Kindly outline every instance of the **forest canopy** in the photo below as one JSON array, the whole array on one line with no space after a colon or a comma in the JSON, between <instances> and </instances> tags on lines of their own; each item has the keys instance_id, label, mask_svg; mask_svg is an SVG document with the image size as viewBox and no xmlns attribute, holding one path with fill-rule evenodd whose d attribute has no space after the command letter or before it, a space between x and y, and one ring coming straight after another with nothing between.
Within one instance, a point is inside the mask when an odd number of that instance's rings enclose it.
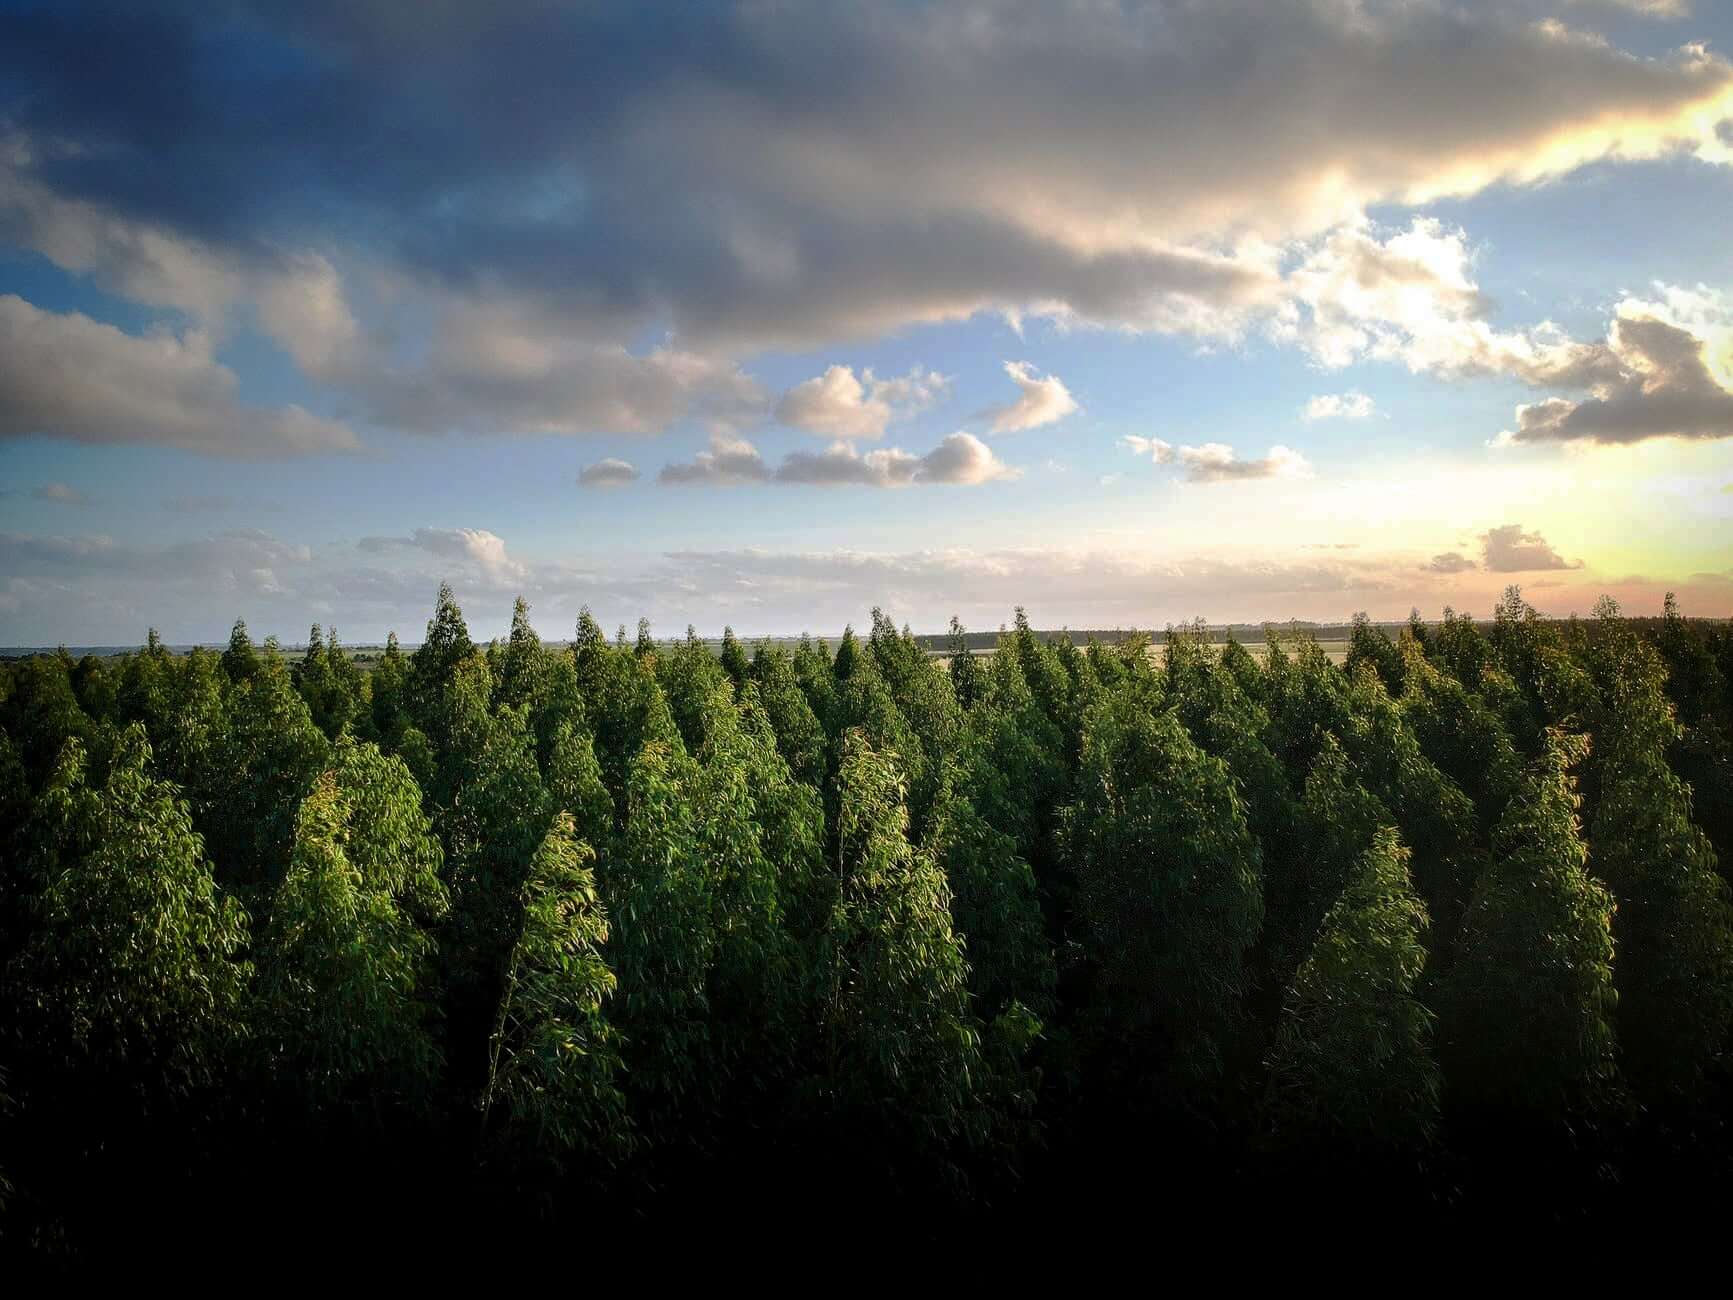
<instances>
[{"instance_id":1,"label":"forest canopy","mask_svg":"<svg viewBox=\"0 0 1733 1300\"><path fill-rule=\"evenodd\" d=\"M606 635L585 610L568 647L543 643L520 599L507 638L478 646L444 587L417 649L392 641L366 672L321 628L292 655L236 626L226 649L172 654L157 641L113 659L43 654L0 665L0 1218L10 1243L77 1253L182 1204L254 1233L304 1185L388 1211L560 1223L588 1215L644 1224L748 1212L734 1197L799 1207L922 1205L936 1217L1059 1215L1138 1159L1159 1159L1173 1201L1204 1185L1270 1206L1319 1177L1432 1207L1494 1207L1510 1180L1591 1209L1612 1167L1631 1184L1729 1175L1729 1038L1733 1031L1733 628L1665 610L1659 619L1540 617L1512 588L1489 623L1451 612L1391 634L1360 619L1339 665L1308 634L1271 630L1261 653L1195 628L1085 643L1035 633L1021 610L984 655L955 621L946 653L934 653L876 609L865 632L786 645Z\"/></svg>"}]
</instances>

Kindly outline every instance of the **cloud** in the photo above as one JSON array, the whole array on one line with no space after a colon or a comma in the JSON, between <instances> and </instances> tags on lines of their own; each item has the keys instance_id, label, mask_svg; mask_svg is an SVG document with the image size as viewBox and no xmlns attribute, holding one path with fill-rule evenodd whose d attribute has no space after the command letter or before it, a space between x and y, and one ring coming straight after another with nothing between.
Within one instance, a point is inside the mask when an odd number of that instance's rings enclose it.
<instances>
[{"instance_id":1,"label":"cloud","mask_svg":"<svg viewBox=\"0 0 1733 1300\"><path fill-rule=\"evenodd\" d=\"M1498 330L1489 321L1493 305L1481 290L1473 272L1474 254L1465 232L1432 218L1417 217L1406 228L1388 232L1365 220L1352 221L1313 244L1286 280L1293 296L1271 325L1276 338L1297 343L1326 368L1340 368L1365 359L1399 362L1414 372L1450 376L1509 376L1534 385L1583 386L1617 373L1616 361L1603 344L1574 342L1550 322L1528 330Z\"/></svg>"},{"instance_id":2,"label":"cloud","mask_svg":"<svg viewBox=\"0 0 1733 1300\"><path fill-rule=\"evenodd\" d=\"M603 488L622 486L637 480L641 474L631 463L619 458L607 458L584 467L577 478L581 487L599 487Z\"/></svg>"},{"instance_id":3,"label":"cloud","mask_svg":"<svg viewBox=\"0 0 1733 1300\"><path fill-rule=\"evenodd\" d=\"M756 382L731 362L666 345L638 355L622 345L567 333L556 319L507 303L467 298L442 298L431 346L417 364L401 364L384 355L368 359L332 379L359 398L373 422L417 432L572 434L655 434L690 416L698 416L720 430L762 420L767 400Z\"/></svg>"},{"instance_id":4,"label":"cloud","mask_svg":"<svg viewBox=\"0 0 1733 1300\"><path fill-rule=\"evenodd\" d=\"M776 420L786 425L833 439L876 439L882 437L890 421L929 407L948 387L948 377L916 367L903 377L880 381L869 368L858 379L849 366L832 365L820 376L802 382L785 393L776 408Z\"/></svg>"},{"instance_id":5,"label":"cloud","mask_svg":"<svg viewBox=\"0 0 1733 1300\"><path fill-rule=\"evenodd\" d=\"M658 482L665 485L735 485L766 481L769 477L769 471L757 449L749 441L718 436L711 438L710 449L698 453L692 462L666 464L658 474Z\"/></svg>"},{"instance_id":6,"label":"cloud","mask_svg":"<svg viewBox=\"0 0 1733 1300\"><path fill-rule=\"evenodd\" d=\"M63 483L52 482L37 487L31 495L36 499L66 506L81 506L88 505L91 499L88 495Z\"/></svg>"},{"instance_id":7,"label":"cloud","mask_svg":"<svg viewBox=\"0 0 1733 1300\"><path fill-rule=\"evenodd\" d=\"M345 425L313 415L298 405L263 409L239 401L235 374L215 360L210 336L196 329L178 335L164 330L139 338L77 312L59 314L42 310L14 295L0 295L0 438L39 434L92 443L158 444L215 455L260 458L355 450L359 442Z\"/></svg>"},{"instance_id":8,"label":"cloud","mask_svg":"<svg viewBox=\"0 0 1733 1300\"><path fill-rule=\"evenodd\" d=\"M848 486L887 488L915 485L972 485L1020 477L1020 472L1004 464L981 439L963 431L946 436L934 450L922 456L897 448L881 448L862 453L845 441L837 441L821 453L798 450L787 453L773 473L750 441L713 438L708 451L698 453L692 462L666 464L657 479L665 485L709 485L727 486L762 482L821 487Z\"/></svg>"},{"instance_id":9,"label":"cloud","mask_svg":"<svg viewBox=\"0 0 1733 1300\"><path fill-rule=\"evenodd\" d=\"M1280 316L1321 357L1395 349L1421 367L1471 355L1485 318L1441 288L1437 328L1408 330L1398 294L1337 312L1326 301L1347 282L1284 283L1296 247L1365 235L1364 212L1540 181L1601 160L1733 156L1716 129L1733 107L1733 65L1699 44L1646 58L1539 16L1534 4L1373 0L1192 5L784 6L440 6L408 16L388 4L231 4L217 53L207 23L185 6L111 6L68 0L11 17L0 57L0 243L30 250L122 297L187 315L214 340L240 320L275 338L305 374L378 424L420 431L656 432L689 417L738 434L769 405L735 363L767 347L813 345L979 314L1233 339ZM1556 370L1544 337L1483 338L1495 357L1530 351ZM1660 14L1673 0L1600 0ZM426 111L458 99L462 116Z\"/></svg>"},{"instance_id":10,"label":"cloud","mask_svg":"<svg viewBox=\"0 0 1733 1300\"><path fill-rule=\"evenodd\" d=\"M934 450L921 457L894 447L860 454L846 443L838 442L821 454L798 451L787 454L775 474L776 482L820 486L902 487L912 485L976 485L996 480L1020 478L1020 473L1001 462L984 442L967 432L949 434Z\"/></svg>"},{"instance_id":11,"label":"cloud","mask_svg":"<svg viewBox=\"0 0 1733 1300\"><path fill-rule=\"evenodd\" d=\"M1478 566L1475 561L1457 552L1448 552L1435 555L1429 562L1420 567L1425 571L1438 574L1452 575L1475 570Z\"/></svg>"},{"instance_id":12,"label":"cloud","mask_svg":"<svg viewBox=\"0 0 1733 1300\"><path fill-rule=\"evenodd\" d=\"M1481 536L1485 569L1495 573L1510 573L1583 568L1583 561L1569 562L1559 555L1541 534L1524 530L1519 523L1494 527Z\"/></svg>"},{"instance_id":13,"label":"cloud","mask_svg":"<svg viewBox=\"0 0 1733 1300\"><path fill-rule=\"evenodd\" d=\"M1662 301L1628 299L1619 304L1604 347L1615 369L1588 386L1591 396L1578 400L1555 397L1517 407L1515 429L1502 432L1493 446L1573 442L1627 444L1654 438L1715 439L1733 437L1733 305L1719 294L1662 287Z\"/></svg>"},{"instance_id":14,"label":"cloud","mask_svg":"<svg viewBox=\"0 0 1733 1300\"><path fill-rule=\"evenodd\" d=\"M1667 20L1681 19L1691 15L1691 0L1566 0L1567 4L1575 8L1601 10L1634 14L1645 17Z\"/></svg>"},{"instance_id":15,"label":"cloud","mask_svg":"<svg viewBox=\"0 0 1733 1300\"><path fill-rule=\"evenodd\" d=\"M1311 476L1311 467L1300 453L1281 445L1273 446L1265 457L1248 460L1239 458L1230 445L1219 443L1175 447L1161 440L1128 434L1119 443L1137 454L1150 456L1157 465L1177 463L1185 469L1187 482L1210 483L1281 478L1302 478Z\"/></svg>"},{"instance_id":16,"label":"cloud","mask_svg":"<svg viewBox=\"0 0 1733 1300\"><path fill-rule=\"evenodd\" d=\"M1028 362L1004 362L1004 370L1020 390L1019 396L1011 403L990 408L984 413L994 433L1022 431L1053 423L1077 411L1079 407L1064 383L1055 375L1040 376Z\"/></svg>"},{"instance_id":17,"label":"cloud","mask_svg":"<svg viewBox=\"0 0 1733 1300\"><path fill-rule=\"evenodd\" d=\"M1365 420L1375 413L1376 407L1372 398L1356 390L1341 394L1317 395L1309 400L1302 412L1302 419L1308 422L1329 419Z\"/></svg>"},{"instance_id":18,"label":"cloud","mask_svg":"<svg viewBox=\"0 0 1733 1300\"><path fill-rule=\"evenodd\" d=\"M407 537L370 536L361 538L356 546L365 553L384 553L409 549L418 550L450 562L454 562L496 584L507 584L523 580L527 572L526 566L508 555L504 540L489 530L469 528L424 528L416 529Z\"/></svg>"}]
</instances>

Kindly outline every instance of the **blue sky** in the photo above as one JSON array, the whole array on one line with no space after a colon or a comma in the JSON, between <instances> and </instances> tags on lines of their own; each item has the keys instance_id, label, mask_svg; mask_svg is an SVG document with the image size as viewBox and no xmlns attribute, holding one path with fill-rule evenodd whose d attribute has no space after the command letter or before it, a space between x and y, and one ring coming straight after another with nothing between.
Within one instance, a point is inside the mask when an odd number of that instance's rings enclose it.
<instances>
[{"instance_id":1,"label":"blue sky","mask_svg":"<svg viewBox=\"0 0 1733 1300\"><path fill-rule=\"evenodd\" d=\"M449 578L482 636L501 630L520 591L546 635L563 636L583 603L608 625L648 615L661 631L833 632L877 603L921 629L998 625L1021 603L1038 624L1085 627L1485 609L1512 581L1548 612L1587 611L1602 592L1645 610L1674 588L1694 613L1733 613L1733 6L1678 0L1311 0L1282 7L1227 4L705 5L228 5L0 4L0 645L222 639L233 617L292 641L317 619L356 641L418 636L438 581Z\"/></svg>"}]
</instances>

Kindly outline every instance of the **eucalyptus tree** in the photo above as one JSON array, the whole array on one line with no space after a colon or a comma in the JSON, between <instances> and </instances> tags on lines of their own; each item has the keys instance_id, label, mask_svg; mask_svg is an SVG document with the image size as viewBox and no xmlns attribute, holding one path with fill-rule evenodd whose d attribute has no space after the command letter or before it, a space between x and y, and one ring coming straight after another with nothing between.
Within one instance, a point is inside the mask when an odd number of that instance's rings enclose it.
<instances>
[{"instance_id":1,"label":"eucalyptus tree","mask_svg":"<svg viewBox=\"0 0 1733 1300\"><path fill-rule=\"evenodd\" d=\"M434 928L449 912L448 892L441 878L443 855L409 770L401 760L383 755L372 744L343 738L296 814L292 854L259 946L261 1030L268 1066L278 1077L290 1077L312 1105L378 1113L395 1103L425 1103L440 1074Z\"/></svg>"},{"instance_id":2,"label":"eucalyptus tree","mask_svg":"<svg viewBox=\"0 0 1733 1300\"><path fill-rule=\"evenodd\" d=\"M576 837L590 846L610 846L615 833L616 808L603 778L589 731L579 722L569 718L561 721L554 735L543 779L551 808L570 815Z\"/></svg>"},{"instance_id":3,"label":"eucalyptus tree","mask_svg":"<svg viewBox=\"0 0 1733 1300\"><path fill-rule=\"evenodd\" d=\"M750 670L750 665L744 650L737 639L731 626L725 626L720 650L719 665L726 674L737 690L745 683Z\"/></svg>"},{"instance_id":4,"label":"eucalyptus tree","mask_svg":"<svg viewBox=\"0 0 1733 1300\"><path fill-rule=\"evenodd\" d=\"M1482 836L1490 834L1521 777L1521 759L1506 726L1481 697L1427 659L1421 643L1405 635L1402 647L1404 661L1403 686L1399 703L1403 720L1416 738L1423 753L1473 801Z\"/></svg>"},{"instance_id":5,"label":"eucalyptus tree","mask_svg":"<svg viewBox=\"0 0 1733 1300\"><path fill-rule=\"evenodd\" d=\"M1591 863L1619 900L1613 928L1620 956L1617 974L1620 1040L1633 1081L1655 1092L1699 1092L1705 1075L1723 1062L1733 1024L1733 904L1708 837L1692 821L1692 792L1667 764L1667 753L1680 731L1664 689L1666 670L1655 650L1619 620L1617 607L1607 600L1599 610L1597 635L1588 658L1601 696L1593 721L1599 792L1590 834Z\"/></svg>"},{"instance_id":6,"label":"eucalyptus tree","mask_svg":"<svg viewBox=\"0 0 1733 1300\"><path fill-rule=\"evenodd\" d=\"M147 1097L176 1097L218 1081L231 1068L238 1042L247 1032L248 916L241 904L219 888L186 805L175 787L151 775L151 749L142 727L135 722L116 737L103 774L93 772L83 742L67 740L27 825L29 932L7 969L8 1000L37 1062L50 1072L109 1087L138 1089Z\"/></svg>"},{"instance_id":7,"label":"eucalyptus tree","mask_svg":"<svg viewBox=\"0 0 1733 1300\"><path fill-rule=\"evenodd\" d=\"M1106 990L1117 1011L1132 1024L1154 1025L1168 1033L1190 1069L1214 1069L1224 1038L1236 1028L1247 983L1244 959L1264 920L1259 848L1248 827L1245 809L1227 763L1200 750L1175 715L1149 707L1148 701L1127 692L1093 708L1085 726L1078 802L1070 812L1071 852L1078 880L1078 911Z\"/></svg>"},{"instance_id":8,"label":"eucalyptus tree","mask_svg":"<svg viewBox=\"0 0 1733 1300\"><path fill-rule=\"evenodd\" d=\"M934 817L933 851L950 887L953 926L964 943L971 971L970 986L980 1015L989 1021L1017 1002L1045 1021L1053 1015L1057 977L1055 959L1047 937L1036 878L1028 863L1019 855L1016 840L987 823L968 800L947 782Z\"/></svg>"},{"instance_id":9,"label":"eucalyptus tree","mask_svg":"<svg viewBox=\"0 0 1733 1300\"><path fill-rule=\"evenodd\" d=\"M266 650L253 674L231 689L226 697L227 727L220 744L209 752L204 773L196 783L196 820L207 841L220 878L262 913L287 867L297 809L316 776L328 766L330 747L293 685L288 670L274 650Z\"/></svg>"},{"instance_id":10,"label":"eucalyptus tree","mask_svg":"<svg viewBox=\"0 0 1733 1300\"><path fill-rule=\"evenodd\" d=\"M980 1030L971 1013L968 963L952 923L949 888L937 862L909 842L904 783L895 753L876 747L862 731L844 735L838 771L837 870L840 884L820 941L818 961L826 1102L859 1131L862 1142L931 1156L984 1135L987 1120L975 1098L983 1066Z\"/></svg>"},{"instance_id":11,"label":"eucalyptus tree","mask_svg":"<svg viewBox=\"0 0 1733 1300\"><path fill-rule=\"evenodd\" d=\"M1388 807L1406 842L1414 847L1412 871L1428 907L1439 947L1448 952L1473 886L1476 867L1476 809L1468 796L1427 758L1398 705L1375 674L1364 668L1353 679L1344 697L1348 712L1338 734L1360 781Z\"/></svg>"},{"instance_id":12,"label":"eucalyptus tree","mask_svg":"<svg viewBox=\"0 0 1733 1300\"><path fill-rule=\"evenodd\" d=\"M624 1095L619 1036L606 1011L617 984L605 956L610 929L591 866L595 852L577 836L571 815L557 814L533 856L520 890L521 921L504 966L504 979L488 1045L487 1070L479 1101L485 1140L491 1152L517 1166L548 1167L558 1174L575 1163L606 1167L629 1155L634 1140Z\"/></svg>"},{"instance_id":13,"label":"eucalyptus tree","mask_svg":"<svg viewBox=\"0 0 1733 1300\"><path fill-rule=\"evenodd\" d=\"M1261 845L1268 872L1282 870L1294 848L1295 800L1285 768L1263 739L1269 732L1271 720L1263 708L1243 692L1237 679L1213 658L1201 634L1178 632L1169 634L1164 663L1167 703L1174 709L1198 747L1227 761L1246 807L1251 830Z\"/></svg>"},{"instance_id":14,"label":"eucalyptus tree","mask_svg":"<svg viewBox=\"0 0 1733 1300\"><path fill-rule=\"evenodd\" d=\"M1385 804L1361 783L1348 756L1334 736L1326 735L1305 782L1296 813L1297 835L1296 852L1280 869L1267 872L1265 889L1268 951L1279 986L1284 985L1315 943L1320 925L1340 896L1380 827L1395 825L1395 818Z\"/></svg>"},{"instance_id":15,"label":"eucalyptus tree","mask_svg":"<svg viewBox=\"0 0 1733 1300\"><path fill-rule=\"evenodd\" d=\"M752 682L756 687L759 704L772 729L777 747L797 780L817 788L822 786L825 777L827 743L823 726L800 686L793 661L786 651L764 642L757 647L752 667Z\"/></svg>"},{"instance_id":16,"label":"eucalyptus tree","mask_svg":"<svg viewBox=\"0 0 1733 1300\"><path fill-rule=\"evenodd\" d=\"M1435 1135L1440 1113L1441 1083L1432 1048L1434 1017L1415 994L1427 960L1425 907L1408 879L1407 854L1394 827L1384 826L1355 863L1344 889L1326 914L1310 952L1288 988L1270 1057L1266 1117L1279 1139L1401 1149L1426 1145Z\"/></svg>"},{"instance_id":17,"label":"eucalyptus tree","mask_svg":"<svg viewBox=\"0 0 1733 1300\"><path fill-rule=\"evenodd\" d=\"M948 646L948 668L955 696L960 708L966 712L971 709L981 693L980 666L968 645L965 629L954 615L950 620Z\"/></svg>"},{"instance_id":18,"label":"eucalyptus tree","mask_svg":"<svg viewBox=\"0 0 1733 1300\"><path fill-rule=\"evenodd\" d=\"M718 876L705 856L691 793L695 765L676 735L646 741L633 759L628 770L625 826L614 854L598 874L613 926L611 953L619 983L613 1014L624 1035L624 1053L636 1117L653 1142L707 1135L726 1082L716 1058L715 1024L710 1005L711 973L720 939L716 930Z\"/></svg>"},{"instance_id":19,"label":"eucalyptus tree","mask_svg":"<svg viewBox=\"0 0 1733 1300\"><path fill-rule=\"evenodd\" d=\"M827 730L834 710L834 699L838 684L831 655L823 641L815 643L803 634L792 657L791 663L795 678L813 714Z\"/></svg>"},{"instance_id":20,"label":"eucalyptus tree","mask_svg":"<svg viewBox=\"0 0 1733 1300\"><path fill-rule=\"evenodd\" d=\"M233 625L228 643L222 655L222 668L232 683L238 684L252 676L258 665L258 656L251 640L244 620L238 618Z\"/></svg>"},{"instance_id":21,"label":"eucalyptus tree","mask_svg":"<svg viewBox=\"0 0 1733 1300\"><path fill-rule=\"evenodd\" d=\"M1541 757L1530 766L1495 831L1490 859L1482 871L1463 925L1454 967L1442 990L1439 1049L1451 1090L1472 1106L1553 1121L1600 1107L1614 1081L1616 1064L1613 898L1604 885L1589 875L1579 816L1580 798L1572 772L1588 753L1585 738L1554 731Z\"/></svg>"},{"instance_id":22,"label":"eucalyptus tree","mask_svg":"<svg viewBox=\"0 0 1733 1300\"><path fill-rule=\"evenodd\" d=\"M1373 671L1392 695L1399 695L1403 691L1405 663L1397 644L1392 642L1383 629L1372 624L1367 614L1362 612L1354 615L1351 623L1349 649L1344 667L1351 677L1364 665Z\"/></svg>"}]
</instances>

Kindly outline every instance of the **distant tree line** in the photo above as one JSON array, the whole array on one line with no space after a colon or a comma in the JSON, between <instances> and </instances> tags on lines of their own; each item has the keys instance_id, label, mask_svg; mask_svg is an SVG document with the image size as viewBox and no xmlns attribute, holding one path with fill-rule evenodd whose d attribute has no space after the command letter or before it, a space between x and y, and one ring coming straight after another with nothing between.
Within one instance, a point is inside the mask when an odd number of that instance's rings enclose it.
<instances>
[{"instance_id":1,"label":"distant tree line","mask_svg":"<svg viewBox=\"0 0 1733 1300\"><path fill-rule=\"evenodd\" d=\"M318 627L293 659L236 625L227 649L171 656L156 639L122 659L42 655L0 666L0 1217L10 1244L75 1257L189 1214L248 1240L285 1221L563 1223L804 1222L906 1210L921 1224L1046 1221L1111 1199L1121 1215L1158 1198L1205 1217L1216 1196L1290 1215L1345 1213L1319 1189L1443 1211L1535 1199L1585 1214L1621 1187L1729 1178L1729 1035L1733 1028L1733 631L1679 615L1633 623L1606 600L1589 621L1543 619L1512 588L1488 625L1455 613L1390 634L1362 618L1338 667L1311 636L1270 632L1265 655L1181 627L1153 657L1146 638L1047 640L1018 615L982 659L954 623L948 663L875 610L868 635L784 647L605 636L586 610L568 650L543 646L520 599L508 638L478 647L444 587L420 648L405 655L393 637L369 673ZM1131 1200L1107 1189L1138 1170Z\"/></svg>"}]
</instances>

